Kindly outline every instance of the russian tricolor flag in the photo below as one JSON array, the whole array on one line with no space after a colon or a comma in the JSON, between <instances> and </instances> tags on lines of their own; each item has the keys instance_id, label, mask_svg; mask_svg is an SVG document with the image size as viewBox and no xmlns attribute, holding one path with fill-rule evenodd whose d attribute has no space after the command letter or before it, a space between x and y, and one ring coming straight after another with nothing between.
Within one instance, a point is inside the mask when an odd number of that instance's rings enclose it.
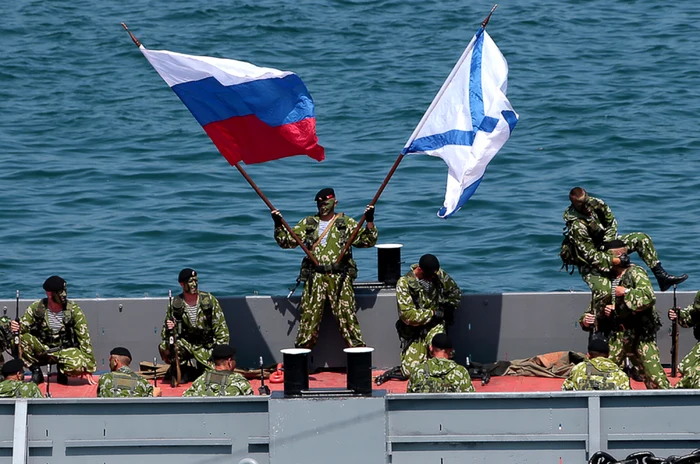
<instances>
[{"instance_id":1,"label":"russian tricolor flag","mask_svg":"<svg viewBox=\"0 0 700 464\"><path fill-rule=\"evenodd\" d=\"M318 143L315 127L314 103L306 87L295 73L258 67L246 62L211 57L186 55L163 50L149 50L142 46L138 47L146 58L192 113L224 157L233 165L241 161L247 164L259 163L290 156L305 154L319 161L324 160L324 149Z\"/></svg>"}]
</instances>

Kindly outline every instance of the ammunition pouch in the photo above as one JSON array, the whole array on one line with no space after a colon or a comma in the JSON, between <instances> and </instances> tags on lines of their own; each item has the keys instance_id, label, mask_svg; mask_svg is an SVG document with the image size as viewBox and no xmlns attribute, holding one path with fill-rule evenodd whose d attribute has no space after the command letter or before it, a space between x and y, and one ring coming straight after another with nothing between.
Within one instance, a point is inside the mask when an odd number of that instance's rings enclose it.
<instances>
[{"instance_id":1,"label":"ammunition pouch","mask_svg":"<svg viewBox=\"0 0 700 464\"><path fill-rule=\"evenodd\" d=\"M224 391L228 382L228 379L231 373L227 371L207 371L204 375L204 383L206 386L207 391L213 394L214 392L211 387L214 385L219 385L219 390L218 395L223 396Z\"/></svg>"},{"instance_id":2,"label":"ammunition pouch","mask_svg":"<svg viewBox=\"0 0 700 464\"><path fill-rule=\"evenodd\" d=\"M136 394L136 390L138 383L136 378L130 375L118 372L114 372L113 374L112 393L116 396L124 396L121 394L126 393L130 397L134 397Z\"/></svg>"}]
</instances>

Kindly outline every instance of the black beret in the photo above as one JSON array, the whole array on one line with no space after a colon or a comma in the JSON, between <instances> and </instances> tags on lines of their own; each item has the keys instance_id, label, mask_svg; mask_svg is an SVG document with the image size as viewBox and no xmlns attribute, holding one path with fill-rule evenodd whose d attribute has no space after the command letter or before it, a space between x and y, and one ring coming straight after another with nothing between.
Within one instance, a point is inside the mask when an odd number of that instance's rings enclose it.
<instances>
[{"instance_id":1,"label":"black beret","mask_svg":"<svg viewBox=\"0 0 700 464\"><path fill-rule=\"evenodd\" d=\"M603 248L605 250L617 249L622 248L627 248L627 246L625 242L621 240L618 239L607 242L604 243Z\"/></svg>"},{"instance_id":2,"label":"black beret","mask_svg":"<svg viewBox=\"0 0 700 464\"><path fill-rule=\"evenodd\" d=\"M437 333L432 339L431 344L433 347L446 350L447 349L452 349L453 347L451 342L446 333Z\"/></svg>"},{"instance_id":3,"label":"black beret","mask_svg":"<svg viewBox=\"0 0 700 464\"><path fill-rule=\"evenodd\" d=\"M440 266L438 258L431 254L425 254L420 258L419 263L419 267L425 272L429 274L433 274L437 272L440 268Z\"/></svg>"},{"instance_id":4,"label":"black beret","mask_svg":"<svg viewBox=\"0 0 700 464\"><path fill-rule=\"evenodd\" d=\"M330 198L335 198L335 193L333 189L331 188L324 188L317 193L315 197L315 201L322 201L326 200Z\"/></svg>"},{"instance_id":5,"label":"black beret","mask_svg":"<svg viewBox=\"0 0 700 464\"><path fill-rule=\"evenodd\" d=\"M43 287L44 290L50 292L58 292L66 288L66 281L62 278L60 276L54 275L45 280Z\"/></svg>"},{"instance_id":6,"label":"black beret","mask_svg":"<svg viewBox=\"0 0 700 464\"><path fill-rule=\"evenodd\" d=\"M608 341L604 338L599 336L592 336L589 341L588 346L588 352L595 352L607 355L609 354L610 350Z\"/></svg>"},{"instance_id":7,"label":"black beret","mask_svg":"<svg viewBox=\"0 0 700 464\"><path fill-rule=\"evenodd\" d=\"M24 364L22 360L17 358L15 358L6 362L2 367L1 371L4 376L15 374L19 372L24 372Z\"/></svg>"},{"instance_id":8,"label":"black beret","mask_svg":"<svg viewBox=\"0 0 700 464\"><path fill-rule=\"evenodd\" d=\"M132 356L130 352L127 348L123 347L115 347L110 351L110 355L111 355L125 356L132 360Z\"/></svg>"},{"instance_id":9,"label":"black beret","mask_svg":"<svg viewBox=\"0 0 700 464\"><path fill-rule=\"evenodd\" d=\"M235 358L236 352L235 348L229 345L215 345L212 351L212 356L211 356L213 360L219 360L231 358Z\"/></svg>"},{"instance_id":10,"label":"black beret","mask_svg":"<svg viewBox=\"0 0 700 464\"><path fill-rule=\"evenodd\" d=\"M178 276L178 282L180 283L187 282L191 277L196 276L197 276L197 272L193 269L189 268L186 268L181 270Z\"/></svg>"}]
</instances>

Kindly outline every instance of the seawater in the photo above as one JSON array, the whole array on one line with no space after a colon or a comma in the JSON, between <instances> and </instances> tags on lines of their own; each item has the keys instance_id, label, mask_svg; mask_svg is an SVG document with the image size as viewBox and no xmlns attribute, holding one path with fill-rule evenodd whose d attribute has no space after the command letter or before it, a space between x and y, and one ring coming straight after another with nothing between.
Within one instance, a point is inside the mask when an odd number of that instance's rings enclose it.
<instances>
[{"instance_id":1,"label":"seawater","mask_svg":"<svg viewBox=\"0 0 700 464\"><path fill-rule=\"evenodd\" d=\"M208 0L50 2L29 0L3 3L0 27L0 267L1 295L10 299L19 288L27 298L40 297L42 280L55 273L67 279L71 297L161 296L176 288L179 269L188 266L199 270L201 288L223 295L285 294L297 275L301 250L281 250L273 240L269 211L236 170L225 161L184 106L144 59L120 25L123 20L147 48L231 58L299 73L315 99L319 138L328 158L321 164L303 156L244 167L291 224L314 211L313 194L326 185L336 188L340 210L358 219L451 69L493 4L487 1L363 0L234 1ZM487 28L510 65L508 96L521 118L510 140L492 162L476 195L451 220L438 219L447 172L442 160L420 155L404 159L376 207L381 243L403 243L404 271L424 253L434 253L465 292L586 290L579 276L559 272L558 252L568 191L578 184L608 201L618 218L621 232L644 231L652 236L667 271L692 275L682 289L696 289L700 282L699 241L700 142L698 138L700 2L521 0L501 3ZM362 280L376 280L376 249L355 251Z\"/></svg>"}]
</instances>

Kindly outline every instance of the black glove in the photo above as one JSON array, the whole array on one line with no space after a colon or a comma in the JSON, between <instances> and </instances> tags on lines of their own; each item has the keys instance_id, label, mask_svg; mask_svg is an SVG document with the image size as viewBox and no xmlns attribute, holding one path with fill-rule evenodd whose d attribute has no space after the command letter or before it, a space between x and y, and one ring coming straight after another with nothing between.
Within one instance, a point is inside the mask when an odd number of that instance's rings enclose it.
<instances>
[{"instance_id":1,"label":"black glove","mask_svg":"<svg viewBox=\"0 0 700 464\"><path fill-rule=\"evenodd\" d=\"M283 226L281 213L278 211L274 212L272 212L271 214L272 220L273 218L275 228Z\"/></svg>"},{"instance_id":2,"label":"black glove","mask_svg":"<svg viewBox=\"0 0 700 464\"><path fill-rule=\"evenodd\" d=\"M444 317L444 313L441 309L438 309L434 310L434 316L432 316L436 319L440 319L441 321Z\"/></svg>"},{"instance_id":3,"label":"black glove","mask_svg":"<svg viewBox=\"0 0 700 464\"><path fill-rule=\"evenodd\" d=\"M365 218L366 222L374 222L374 215L375 211L374 206L368 206L365 211Z\"/></svg>"},{"instance_id":4,"label":"black glove","mask_svg":"<svg viewBox=\"0 0 700 464\"><path fill-rule=\"evenodd\" d=\"M631 264L630 258L628 254L624 253L619 256L620 263L619 266L624 268L628 268Z\"/></svg>"}]
</instances>

